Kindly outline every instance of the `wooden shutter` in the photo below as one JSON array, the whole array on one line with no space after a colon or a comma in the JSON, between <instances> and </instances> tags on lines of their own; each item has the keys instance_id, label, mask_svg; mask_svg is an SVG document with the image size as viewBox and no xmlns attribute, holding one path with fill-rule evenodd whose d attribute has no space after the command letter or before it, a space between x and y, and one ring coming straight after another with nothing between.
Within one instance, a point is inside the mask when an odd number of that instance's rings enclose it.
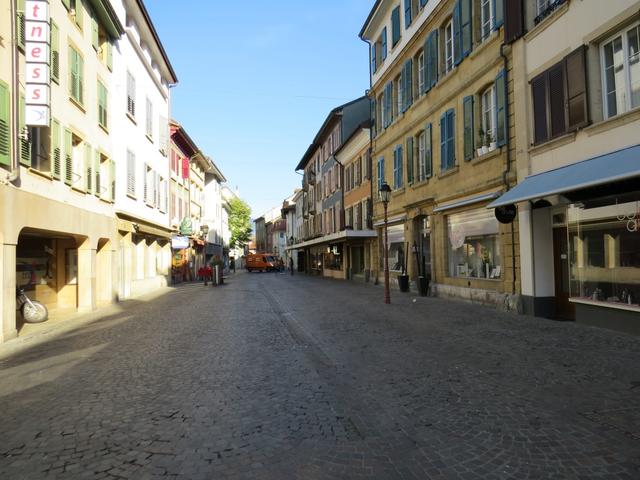
<instances>
[{"instance_id":1,"label":"wooden shutter","mask_svg":"<svg viewBox=\"0 0 640 480\"><path fill-rule=\"evenodd\" d=\"M532 80L532 94L534 121L534 143L537 144L546 141L548 137L546 99L547 93L547 77L545 72Z\"/></svg>"},{"instance_id":2,"label":"wooden shutter","mask_svg":"<svg viewBox=\"0 0 640 480\"><path fill-rule=\"evenodd\" d=\"M448 168L452 168L455 164L455 111L451 108L447 113L447 141L448 145L447 150L447 156Z\"/></svg>"},{"instance_id":3,"label":"wooden shutter","mask_svg":"<svg viewBox=\"0 0 640 480\"><path fill-rule=\"evenodd\" d=\"M412 105L413 101L413 61L410 57L405 64L405 72L403 76L405 80L405 86L403 98L405 102L405 111Z\"/></svg>"},{"instance_id":4,"label":"wooden shutter","mask_svg":"<svg viewBox=\"0 0 640 480\"><path fill-rule=\"evenodd\" d=\"M506 73L503 69L497 76L494 84L494 88L496 97L496 118L497 122L496 127L496 138L495 140L498 147L506 144L508 139L508 124L507 95L508 95L507 88Z\"/></svg>"},{"instance_id":5,"label":"wooden shutter","mask_svg":"<svg viewBox=\"0 0 640 480\"><path fill-rule=\"evenodd\" d=\"M427 92L431 87L428 83L429 81L427 65L428 60L430 40L431 36L429 34L425 39L423 46L423 65L422 78L423 88L421 92L418 92L418 95L422 94Z\"/></svg>"},{"instance_id":6,"label":"wooden shutter","mask_svg":"<svg viewBox=\"0 0 640 480\"><path fill-rule=\"evenodd\" d=\"M59 83L60 56L59 47L59 30L57 25L53 22L51 22L51 79Z\"/></svg>"},{"instance_id":7,"label":"wooden shutter","mask_svg":"<svg viewBox=\"0 0 640 480\"><path fill-rule=\"evenodd\" d=\"M464 58L468 56L472 50L473 46L472 4L472 0L461 0L461 6L461 58Z\"/></svg>"},{"instance_id":8,"label":"wooden shutter","mask_svg":"<svg viewBox=\"0 0 640 480\"><path fill-rule=\"evenodd\" d=\"M62 0L63 5L64 5L67 10L70 10L71 6L70 5L70 0Z\"/></svg>"},{"instance_id":9,"label":"wooden shutter","mask_svg":"<svg viewBox=\"0 0 640 480\"><path fill-rule=\"evenodd\" d=\"M493 0L494 22L493 29L497 29L504 24L504 0Z\"/></svg>"},{"instance_id":10,"label":"wooden shutter","mask_svg":"<svg viewBox=\"0 0 640 480\"><path fill-rule=\"evenodd\" d=\"M410 184L414 182L414 154L413 141L413 137L408 137L406 140L406 154L407 176L407 182Z\"/></svg>"},{"instance_id":11,"label":"wooden shutter","mask_svg":"<svg viewBox=\"0 0 640 480\"><path fill-rule=\"evenodd\" d=\"M430 59L431 63L430 70L430 87L434 87L438 80L438 70L439 66L438 55L439 50L438 45L438 30L434 30L430 35L431 39L430 46Z\"/></svg>"},{"instance_id":12,"label":"wooden shutter","mask_svg":"<svg viewBox=\"0 0 640 480\"><path fill-rule=\"evenodd\" d=\"M127 151L127 194L135 197L136 192L135 177L135 155L131 151Z\"/></svg>"},{"instance_id":13,"label":"wooden shutter","mask_svg":"<svg viewBox=\"0 0 640 480\"><path fill-rule=\"evenodd\" d=\"M109 177L110 183L109 188L110 186L109 196L110 201L113 202L115 201L116 191L116 180L115 163L113 160L109 160Z\"/></svg>"},{"instance_id":14,"label":"wooden shutter","mask_svg":"<svg viewBox=\"0 0 640 480\"><path fill-rule=\"evenodd\" d=\"M523 5L523 0L505 0L504 24L505 28L504 37L506 43L511 43L522 36L524 32Z\"/></svg>"},{"instance_id":15,"label":"wooden shutter","mask_svg":"<svg viewBox=\"0 0 640 480\"><path fill-rule=\"evenodd\" d=\"M462 0L457 0L454 6L452 24L453 22L453 37L454 59L454 64L457 65L461 62L462 58L462 6L461 4Z\"/></svg>"},{"instance_id":16,"label":"wooden shutter","mask_svg":"<svg viewBox=\"0 0 640 480\"><path fill-rule=\"evenodd\" d=\"M430 123L425 126L425 178L431 178L433 169L432 163L433 153L432 146L432 124Z\"/></svg>"},{"instance_id":17,"label":"wooden shutter","mask_svg":"<svg viewBox=\"0 0 640 480\"><path fill-rule=\"evenodd\" d=\"M106 59L107 67L111 72L113 68L113 46L111 42L111 40L107 40L106 45Z\"/></svg>"},{"instance_id":18,"label":"wooden shutter","mask_svg":"<svg viewBox=\"0 0 640 480\"><path fill-rule=\"evenodd\" d=\"M374 42L371 46L371 71L375 73L377 69L376 57L377 43L378 42Z\"/></svg>"},{"instance_id":19,"label":"wooden shutter","mask_svg":"<svg viewBox=\"0 0 640 480\"><path fill-rule=\"evenodd\" d=\"M26 0L18 0L16 15L17 17L16 21L18 46L23 49L25 48L26 29L25 16L25 6Z\"/></svg>"},{"instance_id":20,"label":"wooden shutter","mask_svg":"<svg viewBox=\"0 0 640 480\"><path fill-rule=\"evenodd\" d=\"M473 131L474 133L473 104L473 96L468 96L463 99L463 116L464 130L463 134L464 150L464 159L469 160L473 158L474 144L474 138Z\"/></svg>"},{"instance_id":21,"label":"wooden shutter","mask_svg":"<svg viewBox=\"0 0 640 480\"><path fill-rule=\"evenodd\" d=\"M11 138L10 127L10 97L8 87L4 84L0 82L0 164L10 165Z\"/></svg>"},{"instance_id":22,"label":"wooden shutter","mask_svg":"<svg viewBox=\"0 0 640 480\"><path fill-rule=\"evenodd\" d=\"M60 179L61 175L61 170L62 154L60 144L60 125L58 121L54 119L52 119L50 134L51 158L51 173L53 178Z\"/></svg>"},{"instance_id":23,"label":"wooden shutter","mask_svg":"<svg viewBox=\"0 0 640 480\"><path fill-rule=\"evenodd\" d=\"M447 148L448 145L447 140L447 116L446 112L441 115L440 122L440 132L441 154L441 163L440 167L441 171L447 171L447 157L448 159Z\"/></svg>"},{"instance_id":24,"label":"wooden shutter","mask_svg":"<svg viewBox=\"0 0 640 480\"><path fill-rule=\"evenodd\" d=\"M19 133L20 137L19 141L20 149L20 163L26 166L31 166L31 144L29 140L23 138L23 134L26 129L26 105L25 98L24 94L20 94L19 103Z\"/></svg>"},{"instance_id":25,"label":"wooden shutter","mask_svg":"<svg viewBox=\"0 0 640 480\"><path fill-rule=\"evenodd\" d=\"M586 46L581 46L566 57L565 61L566 65L567 108L568 130L573 130L587 125L589 121L588 110L588 97L586 73L586 63L585 58L586 50Z\"/></svg>"},{"instance_id":26,"label":"wooden shutter","mask_svg":"<svg viewBox=\"0 0 640 480\"><path fill-rule=\"evenodd\" d=\"M100 175L101 165L101 156L100 152L96 149L92 160L95 177L93 192L94 196L101 197L101 192L104 187L103 182L104 184L104 179L102 179Z\"/></svg>"},{"instance_id":27,"label":"wooden shutter","mask_svg":"<svg viewBox=\"0 0 640 480\"><path fill-rule=\"evenodd\" d=\"M381 38L381 58L383 62L386 59L387 55L387 27L385 26L382 31Z\"/></svg>"},{"instance_id":28,"label":"wooden shutter","mask_svg":"<svg viewBox=\"0 0 640 480\"><path fill-rule=\"evenodd\" d=\"M392 19L392 47L396 45L400 39L401 34L400 33L400 8L398 5L392 12L391 21Z\"/></svg>"},{"instance_id":29,"label":"wooden shutter","mask_svg":"<svg viewBox=\"0 0 640 480\"><path fill-rule=\"evenodd\" d=\"M551 137L559 136L566 132L566 124L565 93L566 84L565 79L565 66L563 61L548 70L548 77L549 93L548 97L549 107L550 129Z\"/></svg>"},{"instance_id":30,"label":"wooden shutter","mask_svg":"<svg viewBox=\"0 0 640 480\"><path fill-rule=\"evenodd\" d=\"M99 35L99 26L97 16L92 10L90 13L91 27L92 46L97 52L100 48Z\"/></svg>"},{"instance_id":31,"label":"wooden shutter","mask_svg":"<svg viewBox=\"0 0 640 480\"><path fill-rule=\"evenodd\" d=\"M84 162L86 175L84 188L86 192L91 193L94 188L93 173L93 160L94 158L92 146L85 141L85 151Z\"/></svg>"},{"instance_id":32,"label":"wooden shutter","mask_svg":"<svg viewBox=\"0 0 640 480\"><path fill-rule=\"evenodd\" d=\"M404 11L405 29L408 29L410 25L412 22L412 13L411 6L412 0L404 0Z\"/></svg>"},{"instance_id":33,"label":"wooden shutter","mask_svg":"<svg viewBox=\"0 0 640 480\"><path fill-rule=\"evenodd\" d=\"M148 167L147 163L143 163L143 194L144 202L149 205L149 194Z\"/></svg>"},{"instance_id":34,"label":"wooden shutter","mask_svg":"<svg viewBox=\"0 0 640 480\"><path fill-rule=\"evenodd\" d=\"M64 180L67 185L71 185L73 178L72 145L72 133L70 129L65 128L64 133Z\"/></svg>"}]
</instances>

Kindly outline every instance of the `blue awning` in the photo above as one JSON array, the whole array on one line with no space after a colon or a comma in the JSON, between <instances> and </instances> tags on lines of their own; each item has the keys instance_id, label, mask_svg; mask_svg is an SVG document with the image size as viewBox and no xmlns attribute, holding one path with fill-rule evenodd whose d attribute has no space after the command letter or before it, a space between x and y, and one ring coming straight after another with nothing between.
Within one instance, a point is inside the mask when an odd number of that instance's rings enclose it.
<instances>
[{"instance_id":1,"label":"blue awning","mask_svg":"<svg viewBox=\"0 0 640 480\"><path fill-rule=\"evenodd\" d=\"M624 180L640 176L640 144L549 171L527 177L512 189L487 206L487 208L493 208L525 201L601 185Z\"/></svg>"}]
</instances>

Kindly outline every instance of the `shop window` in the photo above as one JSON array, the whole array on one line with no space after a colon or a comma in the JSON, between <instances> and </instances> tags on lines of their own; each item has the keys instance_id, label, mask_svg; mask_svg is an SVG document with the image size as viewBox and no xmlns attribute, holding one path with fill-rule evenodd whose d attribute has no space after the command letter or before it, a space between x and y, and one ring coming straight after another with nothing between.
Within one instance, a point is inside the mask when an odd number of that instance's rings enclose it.
<instances>
[{"instance_id":1,"label":"shop window","mask_svg":"<svg viewBox=\"0 0 640 480\"><path fill-rule=\"evenodd\" d=\"M31 167L42 172L51 172L51 167L50 156L51 144L50 137L43 128L29 127L29 135L31 146Z\"/></svg>"},{"instance_id":2,"label":"shop window","mask_svg":"<svg viewBox=\"0 0 640 480\"><path fill-rule=\"evenodd\" d=\"M389 270L402 273L406 271L405 247L404 224L388 225L388 246Z\"/></svg>"},{"instance_id":3,"label":"shop window","mask_svg":"<svg viewBox=\"0 0 640 480\"><path fill-rule=\"evenodd\" d=\"M640 224L640 203L636 201L614 201L605 206L599 205L592 207L581 205L572 205L568 211L570 289L572 298L609 303L638 306L640 302L640 250L639 246Z\"/></svg>"},{"instance_id":4,"label":"shop window","mask_svg":"<svg viewBox=\"0 0 640 480\"><path fill-rule=\"evenodd\" d=\"M324 257L324 265L326 269L331 270L342 270L343 254L343 244L335 244L327 246L327 251Z\"/></svg>"},{"instance_id":5,"label":"shop window","mask_svg":"<svg viewBox=\"0 0 640 480\"><path fill-rule=\"evenodd\" d=\"M476 209L464 213L449 215L447 219L449 276L456 277L491 279L499 279L502 274L502 260L498 233L499 225L492 210Z\"/></svg>"}]
</instances>

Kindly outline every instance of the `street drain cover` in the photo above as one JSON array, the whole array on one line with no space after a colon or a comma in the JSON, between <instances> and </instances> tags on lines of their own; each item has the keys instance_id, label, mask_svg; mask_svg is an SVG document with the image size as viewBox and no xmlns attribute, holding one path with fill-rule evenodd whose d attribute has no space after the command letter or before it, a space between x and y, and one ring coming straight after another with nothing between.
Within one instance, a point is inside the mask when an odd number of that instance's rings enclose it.
<instances>
[{"instance_id":1,"label":"street drain cover","mask_svg":"<svg viewBox=\"0 0 640 480\"><path fill-rule=\"evenodd\" d=\"M640 441L640 408L629 408L625 409L621 409L598 411L583 413L584 417L592 421L619 431L632 438Z\"/></svg>"}]
</instances>

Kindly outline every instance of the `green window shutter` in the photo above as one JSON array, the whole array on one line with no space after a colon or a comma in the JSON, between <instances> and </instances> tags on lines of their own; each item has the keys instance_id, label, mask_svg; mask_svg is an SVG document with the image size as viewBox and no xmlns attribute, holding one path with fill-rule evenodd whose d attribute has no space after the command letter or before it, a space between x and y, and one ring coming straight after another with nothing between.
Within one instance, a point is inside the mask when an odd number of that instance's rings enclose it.
<instances>
[{"instance_id":1,"label":"green window shutter","mask_svg":"<svg viewBox=\"0 0 640 480\"><path fill-rule=\"evenodd\" d=\"M71 130L65 128L64 131L64 182L68 185L72 184L73 177L72 146L72 134Z\"/></svg>"},{"instance_id":2,"label":"green window shutter","mask_svg":"<svg viewBox=\"0 0 640 480\"><path fill-rule=\"evenodd\" d=\"M454 59L454 64L457 65L461 62L462 58L462 3L461 5L462 0L457 0L454 6L452 23L453 21L453 37Z\"/></svg>"},{"instance_id":3,"label":"green window shutter","mask_svg":"<svg viewBox=\"0 0 640 480\"><path fill-rule=\"evenodd\" d=\"M386 59L387 55L387 27L385 26L382 31L381 36L381 58L383 62Z\"/></svg>"},{"instance_id":4,"label":"green window shutter","mask_svg":"<svg viewBox=\"0 0 640 480\"><path fill-rule=\"evenodd\" d=\"M11 137L10 130L10 97L8 87L4 84L0 82L0 164L10 165Z\"/></svg>"},{"instance_id":5,"label":"green window shutter","mask_svg":"<svg viewBox=\"0 0 640 480\"><path fill-rule=\"evenodd\" d=\"M77 99L77 86L78 76L77 71L78 67L77 60L77 53L73 47L69 46L68 50L69 56L69 94L72 98Z\"/></svg>"},{"instance_id":6,"label":"green window shutter","mask_svg":"<svg viewBox=\"0 0 640 480\"><path fill-rule=\"evenodd\" d=\"M107 66L110 71L112 71L113 67L113 46L110 40L108 40L106 44L106 50L107 48L106 54L107 62Z\"/></svg>"},{"instance_id":7,"label":"green window shutter","mask_svg":"<svg viewBox=\"0 0 640 480\"><path fill-rule=\"evenodd\" d=\"M493 29L497 29L504 24L504 0L493 0L494 22Z\"/></svg>"},{"instance_id":8,"label":"green window shutter","mask_svg":"<svg viewBox=\"0 0 640 480\"><path fill-rule=\"evenodd\" d=\"M20 163L26 166L31 166L31 145L29 140L25 140L21 137L25 131L26 121L25 117L26 115L26 105L25 98L24 94L20 94L19 103L19 125L20 127L19 132L20 138L19 142L20 146Z\"/></svg>"},{"instance_id":9,"label":"green window shutter","mask_svg":"<svg viewBox=\"0 0 640 480\"><path fill-rule=\"evenodd\" d=\"M461 53L463 58L469 55L472 49L473 40L472 39L473 32L472 23L472 0L461 0Z\"/></svg>"},{"instance_id":10,"label":"green window shutter","mask_svg":"<svg viewBox=\"0 0 640 480\"><path fill-rule=\"evenodd\" d=\"M76 7L75 18L76 24L80 27L81 31L83 29L84 13L84 9L83 5L82 0L76 0Z\"/></svg>"},{"instance_id":11,"label":"green window shutter","mask_svg":"<svg viewBox=\"0 0 640 480\"><path fill-rule=\"evenodd\" d=\"M420 94L426 93L432 87L429 83L429 71L427 67L427 63L429 58L430 48L429 49L431 35L428 35L425 40L423 47L423 74L422 72L423 78L422 77L423 85L423 90Z\"/></svg>"},{"instance_id":12,"label":"green window shutter","mask_svg":"<svg viewBox=\"0 0 640 480\"><path fill-rule=\"evenodd\" d=\"M371 47L371 71L375 73L377 69L376 58L377 43L374 43Z\"/></svg>"},{"instance_id":13,"label":"green window shutter","mask_svg":"<svg viewBox=\"0 0 640 480\"><path fill-rule=\"evenodd\" d=\"M408 29L412 22L412 7L411 9L412 0L404 0L405 14L405 29Z\"/></svg>"},{"instance_id":14,"label":"green window shutter","mask_svg":"<svg viewBox=\"0 0 640 480\"><path fill-rule=\"evenodd\" d=\"M473 96L466 96L463 101L463 112L464 132L463 136L464 148L464 159L469 160L473 158L474 144L473 129Z\"/></svg>"},{"instance_id":15,"label":"green window shutter","mask_svg":"<svg viewBox=\"0 0 640 480\"><path fill-rule=\"evenodd\" d=\"M78 54L78 81L79 101L82 105L83 103L83 70L83 59Z\"/></svg>"},{"instance_id":16,"label":"green window shutter","mask_svg":"<svg viewBox=\"0 0 640 480\"><path fill-rule=\"evenodd\" d=\"M406 141L406 147L407 177L407 181L410 185L414 180L414 154L413 141L413 137L408 137Z\"/></svg>"},{"instance_id":17,"label":"green window shutter","mask_svg":"<svg viewBox=\"0 0 640 480\"><path fill-rule=\"evenodd\" d=\"M405 62L403 74L403 81L404 91L403 95L404 111L405 111L412 105L413 101L413 80L412 76L413 70L413 62L411 58Z\"/></svg>"},{"instance_id":18,"label":"green window shutter","mask_svg":"<svg viewBox=\"0 0 640 480\"><path fill-rule=\"evenodd\" d=\"M92 167L93 155L92 156L93 151L91 145L85 141L84 148L84 163L85 181L83 185L84 192L90 192L93 187L93 171Z\"/></svg>"},{"instance_id":19,"label":"green window shutter","mask_svg":"<svg viewBox=\"0 0 640 480\"><path fill-rule=\"evenodd\" d=\"M447 118L446 112L441 115L440 122L440 141L441 145L440 160L440 168L441 172L447 171L447 144L447 127L446 116Z\"/></svg>"},{"instance_id":20,"label":"green window shutter","mask_svg":"<svg viewBox=\"0 0 640 480\"><path fill-rule=\"evenodd\" d=\"M392 19L392 48L399 42L401 36L400 27L400 6L397 6L392 12L391 21Z\"/></svg>"},{"instance_id":21,"label":"green window shutter","mask_svg":"<svg viewBox=\"0 0 640 480\"><path fill-rule=\"evenodd\" d=\"M51 79L59 83L60 54L59 49L59 30L57 25L53 22L51 22Z\"/></svg>"},{"instance_id":22,"label":"green window shutter","mask_svg":"<svg viewBox=\"0 0 640 480\"><path fill-rule=\"evenodd\" d=\"M448 156L447 160L448 164L448 168L454 168L455 164L455 109L450 109L447 113L448 150L447 152Z\"/></svg>"},{"instance_id":23,"label":"green window shutter","mask_svg":"<svg viewBox=\"0 0 640 480\"><path fill-rule=\"evenodd\" d=\"M103 186L101 185L102 181L101 180L100 171L101 155L97 148L94 151L93 161L94 181L94 187L92 192L95 196L100 197L100 192Z\"/></svg>"},{"instance_id":24,"label":"green window shutter","mask_svg":"<svg viewBox=\"0 0 640 480\"><path fill-rule=\"evenodd\" d=\"M90 15L91 23L91 31L92 43L94 50L98 51L100 47L99 40L99 29L98 20L96 14L92 11Z\"/></svg>"},{"instance_id":25,"label":"green window shutter","mask_svg":"<svg viewBox=\"0 0 640 480\"><path fill-rule=\"evenodd\" d=\"M109 195L111 203L115 201L116 191L116 184L115 167L115 163L113 160L109 160L109 170L110 186L109 184L110 190Z\"/></svg>"},{"instance_id":26,"label":"green window shutter","mask_svg":"<svg viewBox=\"0 0 640 480\"><path fill-rule=\"evenodd\" d=\"M67 10L70 10L71 6L70 5L70 0L62 0L63 5L64 5Z\"/></svg>"},{"instance_id":27,"label":"green window shutter","mask_svg":"<svg viewBox=\"0 0 640 480\"><path fill-rule=\"evenodd\" d=\"M18 46L24 50L25 46L26 29L25 18L25 0L18 0L17 11L17 28Z\"/></svg>"},{"instance_id":28,"label":"green window shutter","mask_svg":"<svg viewBox=\"0 0 640 480\"><path fill-rule=\"evenodd\" d=\"M99 79L97 83L98 99L98 123L105 128L109 127L108 126L108 112L107 107L108 93L103 83Z\"/></svg>"},{"instance_id":29,"label":"green window shutter","mask_svg":"<svg viewBox=\"0 0 640 480\"><path fill-rule=\"evenodd\" d=\"M425 128L425 178L431 178L433 169L432 164L432 126L430 122Z\"/></svg>"},{"instance_id":30,"label":"green window shutter","mask_svg":"<svg viewBox=\"0 0 640 480\"><path fill-rule=\"evenodd\" d=\"M50 141L51 147L51 172L53 177L57 179L61 179L62 159L62 153L60 143L60 124L57 120L53 119L51 129L51 137Z\"/></svg>"},{"instance_id":31,"label":"green window shutter","mask_svg":"<svg viewBox=\"0 0 640 480\"><path fill-rule=\"evenodd\" d=\"M496 127L496 142L497 146L504 146L507 142L507 93L506 74L505 70L501 70L495 81L496 107L496 118L497 122Z\"/></svg>"}]
</instances>

